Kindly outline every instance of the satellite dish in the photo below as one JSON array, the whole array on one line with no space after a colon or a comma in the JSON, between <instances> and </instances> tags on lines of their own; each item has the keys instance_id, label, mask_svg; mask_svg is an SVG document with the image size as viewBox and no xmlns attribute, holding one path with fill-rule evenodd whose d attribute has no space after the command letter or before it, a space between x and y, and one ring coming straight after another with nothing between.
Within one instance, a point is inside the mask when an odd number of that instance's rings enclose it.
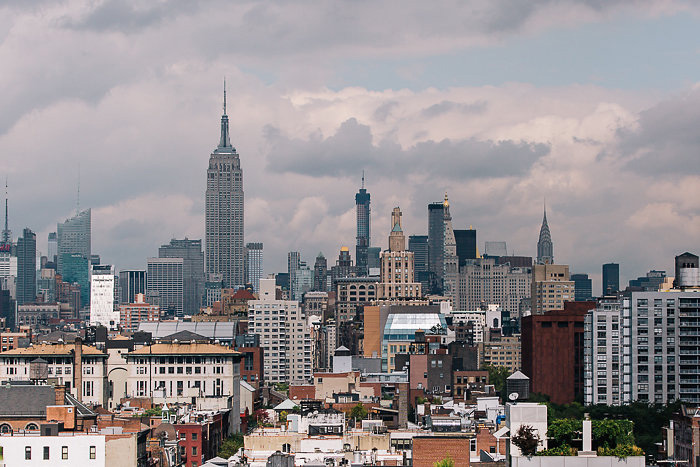
<instances>
[{"instance_id":1,"label":"satellite dish","mask_svg":"<svg viewBox=\"0 0 700 467\"><path fill-rule=\"evenodd\" d=\"M519 394L517 392L513 392L508 395L509 400L514 401L515 401L519 398Z\"/></svg>"}]
</instances>

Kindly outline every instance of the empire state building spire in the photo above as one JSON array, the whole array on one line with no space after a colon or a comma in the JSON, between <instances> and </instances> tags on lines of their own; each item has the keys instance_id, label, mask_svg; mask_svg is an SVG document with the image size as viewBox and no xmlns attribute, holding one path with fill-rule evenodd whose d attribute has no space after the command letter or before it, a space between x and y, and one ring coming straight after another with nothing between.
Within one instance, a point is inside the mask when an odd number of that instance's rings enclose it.
<instances>
[{"instance_id":1,"label":"empire state building spire","mask_svg":"<svg viewBox=\"0 0 700 467\"><path fill-rule=\"evenodd\" d=\"M550 231L547 220L546 211L546 206L544 207L544 213L537 246L537 264L554 264L553 255L553 244Z\"/></svg>"},{"instance_id":2,"label":"empire state building spire","mask_svg":"<svg viewBox=\"0 0 700 467\"><path fill-rule=\"evenodd\" d=\"M221 134L219 143L218 148L222 148L231 149L232 147L230 141L229 127L229 123L228 116L226 112L226 82L224 78L223 101L223 113L221 119Z\"/></svg>"}]
</instances>

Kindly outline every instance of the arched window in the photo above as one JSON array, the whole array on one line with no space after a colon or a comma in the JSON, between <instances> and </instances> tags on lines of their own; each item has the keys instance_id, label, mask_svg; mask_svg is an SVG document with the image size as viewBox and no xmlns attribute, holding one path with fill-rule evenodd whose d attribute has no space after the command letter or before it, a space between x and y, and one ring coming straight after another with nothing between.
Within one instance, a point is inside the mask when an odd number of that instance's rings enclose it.
<instances>
[{"instance_id":1,"label":"arched window","mask_svg":"<svg viewBox=\"0 0 700 467\"><path fill-rule=\"evenodd\" d=\"M39 429L38 425L34 423L29 423L25 426L25 430L30 431L38 431Z\"/></svg>"},{"instance_id":2,"label":"arched window","mask_svg":"<svg viewBox=\"0 0 700 467\"><path fill-rule=\"evenodd\" d=\"M12 426L6 423L2 423L4 424L0 425L0 433L6 434L4 433L10 433L12 430Z\"/></svg>"}]
</instances>

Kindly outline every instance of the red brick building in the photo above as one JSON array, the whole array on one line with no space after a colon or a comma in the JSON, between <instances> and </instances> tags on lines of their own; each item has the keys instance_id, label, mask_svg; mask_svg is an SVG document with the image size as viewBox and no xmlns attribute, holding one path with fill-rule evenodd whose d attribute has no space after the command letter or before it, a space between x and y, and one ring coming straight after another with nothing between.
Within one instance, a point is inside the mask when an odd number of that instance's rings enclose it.
<instances>
[{"instance_id":1,"label":"red brick building","mask_svg":"<svg viewBox=\"0 0 700 467\"><path fill-rule=\"evenodd\" d=\"M433 467L435 463L449 456L453 461L455 466L469 466L470 458L470 439L464 436L417 436L413 438L413 467Z\"/></svg>"},{"instance_id":2,"label":"red brick building","mask_svg":"<svg viewBox=\"0 0 700 467\"><path fill-rule=\"evenodd\" d=\"M583 377L584 339L584 318L588 311L596 306L594 302L566 302L564 310L551 311L540 315L530 315L522 319L521 340L523 373L529 377L531 382L531 392L547 394L553 403L564 404L573 402L578 395L582 399L584 381Z\"/></svg>"}]
</instances>

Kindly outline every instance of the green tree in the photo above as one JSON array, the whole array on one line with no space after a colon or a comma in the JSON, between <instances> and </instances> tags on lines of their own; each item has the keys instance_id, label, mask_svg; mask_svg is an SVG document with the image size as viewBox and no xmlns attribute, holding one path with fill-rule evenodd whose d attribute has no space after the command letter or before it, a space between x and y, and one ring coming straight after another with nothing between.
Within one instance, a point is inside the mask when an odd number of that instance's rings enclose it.
<instances>
[{"instance_id":1,"label":"green tree","mask_svg":"<svg viewBox=\"0 0 700 467\"><path fill-rule=\"evenodd\" d=\"M455 464L453 460L449 454L448 455L448 456L439 461L435 462L432 467L455 467Z\"/></svg>"},{"instance_id":2,"label":"green tree","mask_svg":"<svg viewBox=\"0 0 700 467\"><path fill-rule=\"evenodd\" d=\"M536 454L539 441L539 437L536 430L531 425L521 425L515 435L511 439L514 445L518 447L523 455L528 456L532 456Z\"/></svg>"},{"instance_id":3,"label":"green tree","mask_svg":"<svg viewBox=\"0 0 700 467\"><path fill-rule=\"evenodd\" d=\"M227 459L236 454L240 448L244 446L244 436L240 433L234 434L223 442L219 451L217 455L223 459Z\"/></svg>"},{"instance_id":4,"label":"green tree","mask_svg":"<svg viewBox=\"0 0 700 467\"><path fill-rule=\"evenodd\" d=\"M490 365L485 365L484 369L488 371L489 383L490 384L494 385L496 392L503 397L505 393L506 387L506 379L510 376L510 372L507 367Z\"/></svg>"},{"instance_id":5,"label":"green tree","mask_svg":"<svg viewBox=\"0 0 700 467\"><path fill-rule=\"evenodd\" d=\"M350 418L355 420L356 423L358 420L362 420L366 418L368 414L367 410L362 403L359 403L353 407L350 412Z\"/></svg>"}]
</instances>

